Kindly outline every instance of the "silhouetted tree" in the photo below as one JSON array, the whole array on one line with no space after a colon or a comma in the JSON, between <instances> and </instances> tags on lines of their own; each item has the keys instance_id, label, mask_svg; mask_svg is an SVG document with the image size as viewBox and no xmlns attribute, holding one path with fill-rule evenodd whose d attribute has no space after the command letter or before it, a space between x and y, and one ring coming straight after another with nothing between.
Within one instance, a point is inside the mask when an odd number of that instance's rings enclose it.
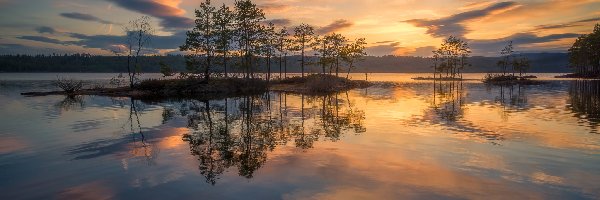
<instances>
[{"instance_id":1,"label":"silhouetted tree","mask_svg":"<svg viewBox=\"0 0 600 200\"><path fill-rule=\"evenodd\" d=\"M508 66L509 66L514 62L511 60L515 59L513 57L514 50L513 45L511 40L508 45L504 47L501 51L501 56L502 60L498 61L498 63L497 65L502 69L503 75L506 75L508 72ZM514 76L514 71L513 74Z\"/></svg>"},{"instance_id":2,"label":"silhouetted tree","mask_svg":"<svg viewBox=\"0 0 600 200\"><path fill-rule=\"evenodd\" d=\"M317 56L319 56L319 58L317 62L317 64L321 65L323 75L327 73L326 68L331 62L331 54L332 54L330 46L327 40L325 40L325 37L319 37L317 36L313 45L312 45L313 50L317 52Z\"/></svg>"},{"instance_id":3,"label":"silhouetted tree","mask_svg":"<svg viewBox=\"0 0 600 200\"><path fill-rule=\"evenodd\" d=\"M306 24L302 24L294 28L294 44L295 44L293 49L296 51L300 51L301 55L301 76L304 77L305 69L305 52L311 43L314 39L315 35L314 32L314 28L311 26Z\"/></svg>"},{"instance_id":4,"label":"silhouetted tree","mask_svg":"<svg viewBox=\"0 0 600 200\"><path fill-rule=\"evenodd\" d=\"M192 52L186 56L186 66L189 72L196 74L204 73L204 80L208 83L210 76L210 70L213 64L213 60L216 52L217 41L216 39L217 29L215 17L215 7L211 5L210 0L206 0L201 3L199 9L195 10L196 19L194 28L186 33L187 37L184 45L180 47L180 51L185 51Z\"/></svg>"},{"instance_id":5,"label":"silhouetted tree","mask_svg":"<svg viewBox=\"0 0 600 200\"><path fill-rule=\"evenodd\" d=\"M349 78L349 75L351 71L354 67L355 62L363 60L363 57L367 55L365 51L365 45L367 44L364 38L359 38L353 42L344 46L343 48L341 57L348 65L348 69L346 78Z\"/></svg>"},{"instance_id":6,"label":"silhouetted tree","mask_svg":"<svg viewBox=\"0 0 600 200\"><path fill-rule=\"evenodd\" d=\"M276 35L277 39L276 47L279 57L279 76L281 79L282 75L282 66L283 68L284 78L287 78L287 57L290 47L291 39L290 41L289 34L286 27L282 27L277 33Z\"/></svg>"},{"instance_id":7,"label":"silhouetted tree","mask_svg":"<svg viewBox=\"0 0 600 200\"><path fill-rule=\"evenodd\" d=\"M575 68L576 72L584 75L588 74L595 75L600 75L600 24L596 24L592 33L583 35L577 38L575 42L569 50L569 61L572 68Z\"/></svg>"},{"instance_id":8,"label":"silhouetted tree","mask_svg":"<svg viewBox=\"0 0 600 200\"><path fill-rule=\"evenodd\" d=\"M329 45L330 58L332 66L334 67L336 76L339 76L340 61L341 61L344 52L344 48L346 44L349 40L342 35L341 34L331 33L331 34L324 36L324 39ZM330 67L330 75L332 70Z\"/></svg>"},{"instance_id":9,"label":"silhouetted tree","mask_svg":"<svg viewBox=\"0 0 600 200\"><path fill-rule=\"evenodd\" d=\"M144 17L130 21L128 25L123 28L126 34L126 39L125 43L128 49L127 54L127 70L129 78L130 88L133 88L138 78L136 77L141 73L142 69L140 60L143 53L149 45L151 41L154 31L153 26L152 28L150 17L146 16L142 16Z\"/></svg>"},{"instance_id":10,"label":"silhouetted tree","mask_svg":"<svg viewBox=\"0 0 600 200\"><path fill-rule=\"evenodd\" d=\"M445 73L447 77L453 78L457 78L458 74L462 79L462 71L466 67L470 65L467 60L471 52L470 48L466 42L454 36L450 36L450 37L444 40L440 48L433 51L434 54L433 59L435 63L434 66L434 71L440 73L440 77L442 76L441 73Z\"/></svg>"},{"instance_id":11,"label":"silhouetted tree","mask_svg":"<svg viewBox=\"0 0 600 200\"><path fill-rule=\"evenodd\" d=\"M160 71L162 75L163 73L163 77L169 77L174 75L173 69L170 66L163 62L159 62L160 67Z\"/></svg>"},{"instance_id":12,"label":"silhouetted tree","mask_svg":"<svg viewBox=\"0 0 600 200\"><path fill-rule=\"evenodd\" d=\"M522 77L524 73L525 74L526 74L530 67L530 63L529 59L526 56L520 55L517 58L516 56L512 63L514 71L516 71L518 72L520 77Z\"/></svg>"},{"instance_id":13,"label":"silhouetted tree","mask_svg":"<svg viewBox=\"0 0 600 200\"><path fill-rule=\"evenodd\" d=\"M242 59L242 66L246 72L244 77L248 78L253 77L253 62L252 62L254 55L258 54L260 50L260 45L259 45L262 28L260 23L265 19L264 12L255 4L250 0L235 0L235 38L238 44L238 50Z\"/></svg>"},{"instance_id":14,"label":"silhouetted tree","mask_svg":"<svg viewBox=\"0 0 600 200\"><path fill-rule=\"evenodd\" d=\"M273 23L269 23L268 25L263 27L262 29L261 44L261 53L266 59L267 74L266 78L269 82L271 78L271 71L272 73L271 66L272 62L271 58L275 55L275 51L277 50L278 37L275 31L275 27Z\"/></svg>"},{"instance_id":15,"label":"silhouetted tree","mask_svg":"<svg viewBox=\"0 0 600 200\"><path fill-rule=\"evenodd\" d=\"M227 79L228 75L228 62L231 50L232 50L232 42L234 35L234 22L235 12L231 11L229 7L224 4L214 13L213 19L215 20L216 32L216 46L217 44L216 52L220 54L222 64L224 72L224 75Z\"/></svg>"}]
</instances>

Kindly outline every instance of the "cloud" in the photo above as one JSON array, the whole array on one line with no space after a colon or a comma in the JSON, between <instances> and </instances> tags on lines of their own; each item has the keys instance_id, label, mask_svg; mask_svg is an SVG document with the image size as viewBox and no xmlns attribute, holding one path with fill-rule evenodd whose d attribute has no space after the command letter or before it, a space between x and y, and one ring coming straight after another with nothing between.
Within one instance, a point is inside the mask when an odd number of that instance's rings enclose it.
<instances>
[{"instance_id":1,"label":"cloud","mask_svg":"<svg viewBox=\"0 0 600 200\"><path fill-rule=\"evenodd\" d=\"M97 48L109 51L115 50L115 45L122 45L125 41L125 36L107 35L87 35L76 33L70 33L69 36L78 40L70 42L70 44L81 46L87 48Z\"/></svg>"},{"instance_id":2,"label":"cloud","mask_svg":"<svg viewBox=\"0 0 600 200\"><path fill-rule=\"evenodd\" d=\"M291 24L291 20L287 19L280 18L282 19L275 19L265 20L265 23L268 24L268 23L272 23L277 26L287 26Z\"/></svg>"},{"instance_id":3,"label":"cloud","mask_svg":"<svg viewBox=\"0 0 600 200\"><path fill-rule=\"evenodd\" d=\"M418 27L428 28L426 33L434 37L446 37L450 35L458 36L459 37L463 37L468 31L462 23L492 15L498 12L504 11L515 7L518 5L514 2L499 2L482 9L469 11L453 15L443 18L431 20L429 19L414 19L403 21Z\"/></svg>"},{"instance_id":4,"label":"cloud","mask_svg":"<svg viewBox=\"0 0 600 200\"><path fill-rule=\"evenodd\" d=\"M415 51L409 54L409 55L413 56L428 57L432 56L433 55L432 51L433 51L437 48L433 46L426 46L424 47L419 47L414 50Z\"/></svg>"},{"instance_id":5,"label":"cloud","mask_svg":"<svg viewBox=\"0 0 600 200\"><path fill-rule=\"evenodd\" d=\"M192 27L195 21L182 15L186 12L180 8L174 7L172 1L170 4L166 3L162 4L158 2L154 1L146 0L105 0L114 3L126 9L155 17L161 20L160 25L164 28L168 30L172 30L185 29Z\"/></svg>"},{"instance_id":6,"label":"cloud","mask_svg":"<svg viewBox=\"0 0 600 200\"><path fill-rule=\"evenodd\" d=\"M459 8L461 10L469 10L488 6L496 2L494 1L484 1L480 2L472 2L465 5Z\"/></svg>"},{"instance_id":7,"label":"cloud","mask_svg":"<svg viewBox=\"0 0 600 200\"><path fill-rule=\"evenodd\" d=\"M113 22L101 19L92 15L74 12L70 12L72 13L61 13L60 16L67 18L78 20L87 21L96 22L104 24L115 24Z\"/></svg>"},{"instance_id":8,"label":"cloud","mask_svg":"<svg viewBox=\"0 0 600 200\"><path fill-rule=\"evenodd\" d=\"M52 34L53 34L57 32L54 28L46 26L42 26L35 28L36 31L41 34L45 33Z\"/></svg>"},{"instance_id":9,"label":"cloud","mask_svg":"<svg viewBox=\"0 0 600 200\"><path fill-rule=\"evenodd\" d=\"M386 44L396 42L394 41L389 40L387 41L383 41L372 43L375 44Z\"/></svg>"},{"instance_id":10,"label":"cloud","mask_svg":"<svg viewBox=\"0 0 600 200\"><path fill-rule=\"evenodd\" d=\"M26 55L45 54L49 54L56 53L60 54L69 53L74 53L68 50L67 50L51 48L44 48L29 46L24 45L20 44L14 44L10 43L12 44L0 44L0 55L9 55L22 54Z\"/></svg>"},{"instance_id":11,"label":"cloud","mask_svg":"<svg viewBox=\"0 0 600 200\"><path fill-rule=\"evenodd\" d=\"M432 51L436 49L436 47L432 46L419 47L415 49L408 48L402 46L400 42L396 41L382 41L380 42L376 42L377 45L365 48L368 55L377 56L393 55L400 56L416 56L427 57L432 55Z\"/></svg>"},{"instance_id":12,"label":"cloud","mask_svg":"<svg viewBox=\"0 0 600 200\"><path fill-rule=\"evenodd\" d=\"M369 47L368 47L364 50L366 51L368 55L376 56L393 55L397 55L401 54L402 51L406 49L407 48L402 47L400 42L392 42L390 43L377 45Z\"/></svg>"},{"instance_id":13,"label":"cloud","mask_svg":"<svg viewBox=\"0 0 600 200\"><path fill-rule=\"evenodd\" d=\"M287 5L274 3L265 3L257 6L262 9L265 13L274 13L283 12L287 11L291 9L291 7Z\"/></svg>"},{"instance_id":14,"label":"cloud","mask_svg":"<svg viewBox=\"0 0 600 200\"><path fill-rule=\"evenodd\" d=\"M19 39L28 40L32 41L48 43L55 44L65 45L68 44L63 41L47 37L43 36L19 36L15 38Z\"/></svg>"},{"instance_id":15,"label":"cloud","mask_svg":"<svg viewBox=\"0 0 600 200\"><path fill-rule=\"evenodd\" d=\"M348 28L354 25L355 24L347 20L342 19L334 21L330 24L325 26L318 29L317 28L317 33L320 34L325 34L334 32L339 31L343 29Z\"/></svg>"},{"instance_id":16,"label":"cloud","mask_svg":"<svg viewBox=\"0 0 600 200\"><path fill-rule=\"evenodd\" d=\"M545 30L554 29L567 28L572 27L581 26L582 23L595 22L596 22L600 21L600 18L589 18L587 19L579 20L566 23L556 24L548 24L536 26L536 30Z\"/></svg>"},{"instance_id":17,"label":"cloud","mask_svg":"<svg viewBox=\"0 0 600 200\"><path fill-rule=\"evenodd\" d=\"M81 46L87 48L97 48L109 51L113 51L118 47L122 48L126 40L126 36L104 35L87 35L75 33L70 33L70 36L79 40L69 42L69 44ZM179 31L172 35L168 36L153 36L149 45L150 48L161 49L178 49L181 44L185 41L186 35L185 31Z\"/></svg>"},{"instance_id":18,"label":"cloud","mask_svg":"<svg viewBox=\"0 0 600 200\"><path fill-rule=\"evenodd\" d=\"M112 35L88 35L77 33L64 33L65 35L74 39L69 41L64 41L43 36L17 36L18 39L54 44L78 46L84 48L91 48L104 50L110 52L126 51L127 49L124 44L126 40L126 36ZM174 34L166 36L153 36L147 50L143 53L154 53L160 50L169 50L178 49L181 44L185 41L186 35L186 31L179 31Z\"/></svg>"},{"instance_id":19,"label":"cloud","mask_svg":"<svg viewBox=\"0 0 600 200\"><path fill-rule=\"evenodd\" d=\"M469 41L469 44L472 49L472 51L482 55L494 55L498 54L501 49L511 40L515 46L520 47L516 50L520 49L525 51L532 50L536 50L531 48L524 45L532 46L530 44L540 44L544 43L553 42L565 39L573 39L581 35L580 34L572 33L554 34L543 36L538 36L532 33L519 33L506 37L497 39L483 40L473 40Z\"/></svg>"}]
</instances>

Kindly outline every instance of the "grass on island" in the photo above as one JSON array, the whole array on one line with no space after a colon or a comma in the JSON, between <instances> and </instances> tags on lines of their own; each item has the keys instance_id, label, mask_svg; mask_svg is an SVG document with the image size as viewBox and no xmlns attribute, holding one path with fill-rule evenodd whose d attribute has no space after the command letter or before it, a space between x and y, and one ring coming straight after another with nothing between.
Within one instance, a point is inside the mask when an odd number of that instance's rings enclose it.
<instances>
[{"instance_id":1,"label":"grass on island","mask_svg":"<svg viewBox=\"0 0 600 200\"><path fill-rule=\"evenodd\" d=\"M270 89L274 91L289 92L293 93L310 94L323 94L339 92L348 90L356 88L362 88L370 86L372 84L370 82L363 80L351 80L343 77L339 77L334 75L322 74L314 74L303 77L294 77L281 80L276 80L272 81Z\"/></svg>"},{"instance_id":2,"label":"grass on island","mask_svg":"<svg viewBox=\"0 0 600 200\"><path fill-rule=\"evenodd\" d=\"M246 95L259 94L267 91L268 86L266 81L259 79L227 78L214 78L207 82L202 79L186 78L188 79L150 79L141 81L138 85L136 85L134 90L141 91L152 94L155 96L178 96L201 95L224 95L228 96L235 95Z\"/></svg>"},{"instance_id":3,"label":"grass on island","mask_svg":"<svg viewBox=\"0 0 600 200\"><path fill-rule=\"evenodd\" d=\"M410 79L417 80L428 80L445 81L459 81L466 80L460 77L415 77Z\"/></svg>"},{"instance_id":4,"label":"grass on island","mask_svg":"<svg viewBox=\"0 0 600 200\"><path fill-rule=\"evenodd\" d=\"M535 85L544 83L545 82L535 80L531 80L538 77L530 75L528 76L517 76L510 74L487 74L484 78L483 82L487 84L499 84L501 85L512 84L531 85Z\"/></svg>"},{"instance_id":5,"label":"grass on island","mask_svg":"<svg viewBox=\"0 0 600 200\"><path fill-rule=\"evenodd\" d=\"M113 96L145 98L176 97L189 97L211 99L237 96L261 94L270 90L274 91L304 94L323 94L339 92L357 88L367 87L371 84L366 81L351 80L344 78L331 75L318 74L314 74L303 77L294 77L281 80L274 80L268 81L261 79L229 78L214 78L207 82L203 79L190 78L182 79L152 79L144 80L139 83L132 89L128 87L107 88L101 87L96 87L88 89L55 91L49 92L34 92L22 93L22 95L31 96L58 95L90 95Z\"/></svg>"}]
</instances>

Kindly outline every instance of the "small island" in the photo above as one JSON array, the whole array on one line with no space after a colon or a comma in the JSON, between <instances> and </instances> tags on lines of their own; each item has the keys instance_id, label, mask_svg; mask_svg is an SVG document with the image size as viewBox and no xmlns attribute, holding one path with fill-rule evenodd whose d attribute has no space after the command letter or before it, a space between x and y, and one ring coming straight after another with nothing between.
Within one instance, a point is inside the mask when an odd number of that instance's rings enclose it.
<instances>
[{"instance_id":1,"label":"small island","mask_svg":"<svg viewBox=\"0 0 600 200\"><path fill-rule=\"evenodd\" d=\"M350 74L356 63L362 61L366 55L365 48L367 44L364 38L350 39L333 31L320 33L314 27L303 23L290 29L284 26L278 27L272 22L266 21L265 12L250 0L236 2L232 8L225 5L219 7L214 5L209 1L202 2L197 10L194 27L186 32L186 39L178 49L185 54L186 71L175 72L170 65L159 63L163 79L140 80L140 75L143 70L144 60L154 51L149 46L156 34L149 16L145 16L131 21L125 28L126 36L122 48L115 48L113 52L117 57L125 56L127 77L114 77L120 83L111 87L97 86L85 89L83 81L59 78L55 83L63 91L39 92L27 92L21 94L28 96L57 95L93 95L144 98L169 98L188 97L210 99L262 94L267 91L275 91L305 94L325 94L346 91L351 89L370 86L370 82L349 79ZM287 59L290 55L299 56L301 74L288 76ZM306 73L308 65L322 69L319 73ZM309 51L315 53L311 60L307 58ZM275 69L278 64L278 77L274 79ZM125 82L130 86L120 86Z\"/></svg>"},{"instance_id":2,"label":"small island","mask_svg":"<svg viewBox=\"0 0 600 200\"><path fill-rule=\"evenodd\" d=\"M445 39L438 49L434 50L432 58L433 63L432 67L434 70L433 77L414 77L413 80L442 81L464 81L470 79L464 79L462 71L467 67L471 66L468 61L471 51L467 42L451 35L449 38ZM515 53L512 41L500 51L501 56L496 65L501 69L501 73L489 73L483 78L482 82L489 84L498 84L502 85L511 84L521 84L528 85L545 83L534 79L538 77L526 74L530 66L530 62L528 58L522 54Z\"/></svg>"},{"instance_id":3,"label":"small island","mask_svg":"<svg viewBox=\"0 0 600 200\"><path fill-rule=\"evenodd\" d=\"M29 96L62 95L92 95L118 97L147 98L153 99L158 98L188 98L215 99L262 94L267 91L272 91L310 95L316 95L336 93L358 88L365 88L370 86L374 83L363 80L349 80L351 79L325 74L313 74L303 77L293 77L284 79L267 81L259 78L215 78L207 82L202 79L193 78L175 79L150 79L141 81L133 87L118 87L108 88L100 87L83 89L83 82L72 79L63 79L59 78L55 83L63 91L37 92L32 92L22 93L22 95Z\"/></svg>"}]
</instances>

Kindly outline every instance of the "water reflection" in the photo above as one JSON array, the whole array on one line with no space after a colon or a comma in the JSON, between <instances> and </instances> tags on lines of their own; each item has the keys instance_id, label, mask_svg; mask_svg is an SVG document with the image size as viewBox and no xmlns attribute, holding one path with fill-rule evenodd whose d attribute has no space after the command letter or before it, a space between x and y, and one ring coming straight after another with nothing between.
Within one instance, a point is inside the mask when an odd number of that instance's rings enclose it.
<instances>
[{"instance_id":1,"label":"water reflection","mask_svg":"<svg viewBox=\"0 0 600 200\"><path fill-rule=\"evenodd\" d=\"M512 84L510 85L487 85L488 88L494 87L498 90L498 94L495 98L495 102L501 105L504 117L508 117L507 113L512 112L516 112L521 111L527 108L528 102L526 93L527 91L526 86L519 84Z\"/></svg>"},{"instance_id":2,"label":"water reflection","mask_svg":"<svg viewBox=\"0 0 600 200\"><path fill-rule=\"evenodd\" d=\"M55 106L63 111L68 111L76 109L83 109L85 105L85 103L84 96L80 95L68 95L62 100L55 104Z\"/></svg>"},{"instance_id":3,"label":"water reflection","mask_svg":"<svg viewBox=\"0 0 600 200\"><path fill-rule=\"evenodd\" d=\"M589 123L589 127L591 128L593 133L598 133L598 127L600 123L600 81L596 80L591 81L589 80L577 80L572 82L569 88L569 106L571 110L575 113L578 118L585 120Z\"/></svg>"},{"instance_id":4,"label":"water reflection","mask_svg":"<svg viewBox=\"0 0 600 200\"><path fill-rule=\"evenodd\" d=\"M154 144L147 142L146 136L143 130L141 121L140 120L141 111L147 105L138 100L127 98L112 98L111 100L113 103L122 107L128 106L128 116L125 121L121 123L122 137L119 139L105 139L81 144L68 150L68 154L76 156L73 159L77 160L99 158L98 157L110 155L122 155L125 153L133 158L142 158L143 161L149 165L154 164L155 160L158 156L160 151Z\"/></svg>"},{"instance_id":5,"label":"water reflection","mask_svg":"<svg viewBox=\"0 0 600 200\"><path fill-rule=\"evenodd\" d=\"M470 82L422 82L374 87L325 96L307 96L277 93L217 100L179 100L143 101L126 98L88 97L80 99L68 99L58 96L11 99L0 95L0 101L7 102L0 110L10 114L15 109L27 116L6 115L0 132L0 167L3 171L0 186L5 189L0 199L15 199L19 196L71 198L102 195L120 199L141 198L275 199L282 198L314 199L359 197L366 199L437 198L478 198L483 194L495 198L512 198L571 199L598 198L598 168L599 134L589 134L598 124L598 83L557 81L546 86L489 86ZM61 113L48 119L49 111Z\"/></svg>"},{"instance_id":6,"label":"water reflection","mask_svg":"<svg viewBox=\"0 0 600 200\"><path fill-rule=\"evenodd\" d=\"M189 100L182 103L180 113L187 118L187 124L193 131L183 136L190 146L190 151L199 161L199 169L208 183L215 184L219 176L227 169L231 167L237 167L239 175L248 178L252 178L255 171L261 167L267 160L267 152L272 151L279 145L285 145L293 141L296 147L303 149L313 148L315 140L324 139L336 141L346 132L361 133L367 131L362 122L365 118L363 112L354 107L345 93L345 100L341 99L340 94L325 96L290 95L282 93L270 93L262 96L252 96L214 101L203 101Z\"/></svg>"},{"instance_id":7,"label":"water reflection","mask_svg":"<svg viewBox=\"0 0 600 200\"><path fill-rule=\"evenodd\" d=\"M481 139L488 141L492 144L500 144L499 142L505 140L507 135L506 131L502 129L503 124L510 125L509 121L512 116L520 112L524 112L531 108L527 94L528 86L518 85L490 85L476 84L459 81L435 81L425 85L429 90L429 94L425 93L426 100L429 104L420 116L415 116L406 121L411 125L421 127L425 124L439 125L440 127L466 137L476 139ZM481 119L487 119L492 117L490 111L497 113L502 122L493 124ZM413 86L420 91L425 91L425 89L419 87Z\"/></svg>"},{"instance_id":8,"label":"water reflection","mask_svg":"<svg viewBox=\"0 0 600 200\"><path fill-rule=\"evenodd\" d=\"M462 81L438 81L433 83L433 95L432 108L439 118L447 122L454 122L462 116L464 111L464 107L465 95Z\"/></svg>"}]
</instances>

